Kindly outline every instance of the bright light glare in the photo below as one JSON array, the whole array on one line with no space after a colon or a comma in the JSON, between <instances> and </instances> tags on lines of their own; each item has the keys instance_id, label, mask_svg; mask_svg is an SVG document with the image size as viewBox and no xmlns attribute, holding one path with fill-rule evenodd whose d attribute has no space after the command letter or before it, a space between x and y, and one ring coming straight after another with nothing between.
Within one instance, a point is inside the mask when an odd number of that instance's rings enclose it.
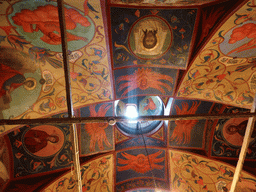
<instances>
[{"instance_id":1,"label":"bright light glare","mask_svg":"<svg viewBox=\"0 0 256 192\"><path fill-rule=\"evenodd\" d=\"M138 117L138 113L136 107L133 105L128 105L126 108L125 116L131 118L133 118Z\"/></svg>"}]
</instances>

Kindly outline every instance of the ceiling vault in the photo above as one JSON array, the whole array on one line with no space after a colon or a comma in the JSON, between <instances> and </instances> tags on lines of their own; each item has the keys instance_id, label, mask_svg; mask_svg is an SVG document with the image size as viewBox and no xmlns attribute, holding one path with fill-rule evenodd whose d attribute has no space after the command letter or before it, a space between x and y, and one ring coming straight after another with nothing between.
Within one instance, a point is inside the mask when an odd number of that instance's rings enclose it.
<instances>
[{"instance_id":1,"label":"ceiling vault","mask_svg":"<svg viewBox=\"0 0 256 192\"><path fill-rule=\"evenodd\" d=\"M241 140L240 146L234 144L237 150L236 155L240 154L238 160L236 159L236 167L234 167L234 174L227 173L227 170L224 169L222 171L226 171L223 175L226 174L230 182L228 183L229 192L239 191L241 186L239 185L240 180L243 176L241 176L241 173L243 171L243 165L246 169L246 165L244 166L250 143L252 143L252 139L254 137L255 140L254 131L256 131L255 125L256 109L256 94L253 101L253 95L250 97L250 102L254 101L250 111L248 110L251 107L248 105L245 106L244 110L224 110L229 107L229 102L219 100L217 103L224 104L218 108L217 106L215 111L213 109L216 106L208 104L211 107L209 107L212 110L208 111L205 109L198 109L200 106L204 106L202 108L206 108L206 105L200 104L204 102L204 104L209 101L200 100L200 102L191 99L191 103L180 101L175 103L170 103L166 101L166 107L169 111L169 115L166 115L165 104L163 106L163 113L160 115L154 113L145 113L150 115L140 115L138 117L127 117L127 116L123 116L123 113L119 116L116 111L113 110L117 109L115 105L116 99L121 99L118 101L125 100L126 96L129 98L130 96L125 94L125 92L121 93L117 96L117 92L119 94L119 89L122 89L122 86L127 84L121 81L126 81L126 78L136 78L136 75L129 75L130 74L139 74L139 69L144 67L138 66L133 67L127 66L125 64L119 64L125 61L126 58L122 58L124 60L117 64L110 59L114 63L110 64L110 70L114 71L111 78L114 78L109 80L109 82L116 83L116 85L114 85L115 93L113 95L108 97L109 100L106 100L108 103L106 104L105 103L102 106L100 102L92 103L96 105L92 105L93 107L84 106L84 103L79 106L73 103L77 103L73 101L75 100L74 94L72 100L72 89L71 82L74 83L73 81L79 81L79 83L89 84L89 81L85 75L83 76L76 72L81 72L79 70L75 71L74 69L72 72L72 65L73 64L69 56L69 54L71 47L68 47L69 36L69 30L67 17L65 13L65 8L69 7L68 3L63 0L57 0L58 14L59 15L59 28L60 28L59 32L61 36L61 51L62 52L60 58L57 59L63 58L61 59L63 63L63 69L64 69L63 90L65 91L65 100L62 101L66 102L66 106L63 107L65 110L65 116L50 116L51 114L46 114L45 116L36 116L40 118L36 118L31 117L31 119L25 118L23 120L21 117L20 119L15 119L15 117L12 119L5 118L1 119L0 115L0 127L2 125L4 127L9 125L17 125L18 127L15 128L23 128L23 125L65 125L67 128L65 130L70 133L67 134L68 136L64 138L68 138L67 141L69 144L67 148L72 151L69 152L69 164L66 167L70 171L68 174L71 174L74 180L74 184L73 186L75 191L81 192L84 191L85 187L84 183L87 182L88 186L91 185L92 180L90 182L85 180L83 175L83 167L85 162L82 161L87 161L90 158L83 160L82 157L87 157L88 154L98 155L98 153L115 151L110 155L113 155L114 158L112 159L112 156L108 156L106 159L105 156L96 160L99 161L102 166L112 161L111 167L118 172L120 175L122 174L125 175L124 171L131 171L132 170L135 174L134 178L131 177L130 180L137 178L137 177L144 181L142 177L138 177L143 174L146 176L144 178L146 183L146 177L152 177L152 186L149 187L156 188L153 190L158 191L158 188L165 187L160 185L161 182L164 183L166 178L167 183L173 181L169 180L168 176L173 177L171 172L171 163L166 165L169 170L166 171L165 169L164 176L162 177L157 175L155 171L159 171L161 174L162 168L160 168L165 166L165 162L167 162L167 157L170 161L174 161L173 166L176 160L178 163L179 161L183 161L177 157L179 157L179 154L182 154L182 153L177 152L178 150L175 153L176 147L178 148L183 145L184 148L191 149L192 152L194 149L200 151L201 148L204 148L205 154L209 152L209 156L214 157L213 159L216 160L216 158L211 153L212 152L205 150L207 148L208 142L214 142L209 139L210 134L215 134L213 131L209 132L203 130L213 128L214 130L221 130L223 132L227 128L227 124L224 126L227 121L220 122L215 121L211 124L212 127L206 126L202 129L202 131L199 133L205 136L205 138L203 138L202 145L203 147L200 146L193 146L190 148L188 147L186 142L190 142L185 140L186 132L189 133L189 139L194 137L192 137L193 132L188 132L195 128L192 121L189 128L188 124L179 127L178 123L176 125L175 122L170 121L176 121L177 120L197 120L196 123L198 125L199 120L205 120L205 125L208 125L207 123L211 121L206 120L229 120L229 119L238 118L243 119L247 118L248 122L244 124L243 130L244 130L243 135L241 136L242 140ZM176 12L170 18L170 21L168 25L159 18L161 17L157 15L159 11L150 10L150 7L146 7L147 5L137 4L143 8L139 8L135 11L134 15L132 15L133 17L126 18L126 12L128 10L131 12L135 10L136 6L133 7L133 4L129 9L129 6L125 8L123 4L115 4L115 1L118 2L118 0L104 0L104 1L99 1L102 7L107 6L107 12L103 14L110 14L112 17L115 11L120 14L122 9L124 13L124 21L119 24L117 21L112 20L108 27L110 26L114 28L111 28L112 31L116 27L116 30L113 34L115 33L121 36L121 33L124 33L124 25L125 27L130 26L131 29L129 29L131 34L133 33L134 37L132 35L130 36L127 35L130 39L134 40L134 42L128 42L128 46L132 54L129 53L131 58L135 57L136 54L136 60L133 61L133 64L139 61L137 58L138 56L141 56L141 60L146 60L149 58L148 63L145 63L145 67L151 60L157 60L152 55L148 55L142 51L137 53L138 49L141 48L136 39L139 34L137 31L140 30L138 26L143 27L146 27L147 24L151 22L155 22L155 24L158 27L161 33L163 34L167 33L166 31L170 30L170 32L167 32L173 35L168 38L173 38L172 42L169 43L176 43L176 39L173 39L178 37L171 33L173 31L178 31L176 28L179 27L178 17L175 16ZM228 69L227 74L223 72L223 74L217 75L214 74L214 76L211 74L208 75L207 78L210 78L205 82L205 84L212 85L213 83L218 83L219 85L222 80L224 81L226 77L227 79L234 76L231 76L233 72L235 75L236 73L242 73L243 71L249 70L250 67L253 66L251 70L253 71L254 74L253 68L255 67L248 61L249 64L247 65L242 62L240 67L232 68L231 64L229 65L226 63ZM80 17L87 18L89 21L86 21L92 25L94 20L98 19L98 16L101 12L99 13L98 10L96 10L92 0L89 2L85 0L86 3L84 4L84 15ZM123 132L119 129L114 133L115 128L118 127L118 122L127 122L127 123L133 122L136 125L134 129L139 133L136 135L123 134ZM143 132L145 127L142 126L143 122L147 123L148 121L154 122L154 121L164 121L169 123L163 126L162 124L166 124L161 122L161 127L154 132L153 131L149 133L155 136L151 138L149 134ZM91 149L91 143L93 143L92 139L87 141L86 138L84 143L80 142L82 133L88 137L93 137L92 135L97 135L95 137L100 137L98 135L102 137L108 133L105 140L101 138L101 142L103 142L104 148L100 146L100 139L94 142L99 142L97 143L99 150L95 150L95 145L93 150L93 147ZM203 180L202 180L203 176L199 175L200 174L186 169L188 176L190 174L194 183L198 185L202 185L201 188L206 190L206 182L204 187ZM100 64L96 57L100 57L101 60L103 56L103 47L102 50L98 49L96 51L97 45L95 49L93 49L95 53L95 58L88 54L88 57L92 59L91 63L88 61L88 64L94 65L98 64L103 66L103 64ZM110 173L110 177L113 177L112 180L112 187L120 185L121 187L127 184L128 187L130 181L129 180L122 180L120 176L120 181L116 174L113 176ZM117 50L118 56L121 57L123 53L118 48L122 48L128 52L128 49L125 44L123 45L119 41L120 45L115 42L115 44L112 45L113 47L110 46L110 51ZM218 35L212 36L217 39L215 43L218 41L224 41L225 38L227 39L227 33L232 33L230 36L231 38L233 34L238 30L238 33L241 27L237 25L235 28L236 30L225 32L226 34L222 37L221 32ZM15 152L15 156L19 160L22 156L21 153L18 151L19 147L22 145L19 142L21 141L17 141L18 136L15 135L13 136L11 135L12 138L16 139L16 142L13 144L13 148L17 148L17 152ZM139 160L139 157L144 157L141 159L144 160L144 163L141 169L132 169L132 167L128 167L133 164L135 161ZM222 185L220 182L217 183L212 187L222 191L228 191L226 184ZM230 58L224 56L220 57L217 62L223 61L228 58L233 61L238 58L232 56L233 53L231 50L229 53L226 53L226 55L230 55ZM205 60L205 63L209 63L209 66L211 57L213 57L215 53L210 48L209 55L202 56ZM200 71L197 71L188 70L191 73L191 78L200 78ZM177 94L166 92L166 95L163 94L163 97L170 96L170 98L179 100ZM166 69L167 72L163 72L161 74L164 81L168 81L166 78L169 74L172 78L171 73L172 71L169 71ZM107 81L107 76L105 77L105 68L102 69L102 72L99 70L95 72L95 74L98 73L102 76L102 79L106 79L104 81ZM99 125L86 127L87 123L105 123L106 125L103 126L107 126L105 128ZM175 175L175 178L179 184L179 186L181 181L181 185L186 185L183 183L188 182L184 180L182 177L178 178L178 175ZM245 28L249 26L248 23L255 28L256 24L246 20L244 22L248 22L246 24L241 23L240 25ZM83 152L83 148L81 147L83 145L85 146L85 143L90 145L90 152ZM154 110L149 107L150 100L148 98L146 106L143 108L143 110L153 111ZM126 145L128 146L127 142L129 137L131 136L131 143L132 143L129 150L128 147L126 148L124 147ZM187 37L184 37L184 34L186 34L184 28L180 29L179 33L181 33L181 36L182 39ZM86 7L92 14L95 14L95 18L89 17L88 12L86 16ZM168 28L167 30L166 26L173 24L173 23L177 24L172 30ZM203 15L203 11L206 6L199 6L198 12L202 12ZM164 13L168 9L160 6L160 13ZM242 16L245 16L241 14L241 19L239 14L234 21L239 21L244 18ZM196 85L198 89L202 89L200 86L202 87L205 85L202 82L197 84ZM215 67L216 73L221 71L222 69L218 66ZM152 143L155 142L156 139L159 144L159 146L156 146L150 143L150 140ZM225 48L223 44L221 48L221 42L218 42L220 45L216 50ZM183 48L179 48L177 51L182 49L187 50L187 45L184 45ZM171 125L176 126L172 129L173 132L171 132L170 123L174 123ZM90 128L94 130L93 133L90 133L87 129ZM143 38L143 42L147 35L142 28L143 34L146 36ZM106 38L110 35L110 32L105 32ZM184 137L184 140L179 140L179 135ZM107 136L113 140L113 143L109 142ZM191 162L198 163L195 157ZM189 64L190 70L195 63ZM232 105L232 102L230 106L237 107L242 107L238 105ZM85 116L82 117L78 116L84 112ZM26 134L28 135L28 131L24 132L25 134L21 135L25 137ZM145 168L147 161L149 165L148 169ZM94 23L96 29L96 26L101 25L96 22ZM210 167L211 166L206 164L211 170L214 169L214 167ZM165 50L169 54L169 49L171 50L172 47ZM127 69L134 69L134 71L125 71ZM139 95L131 95L137 99ZM35 166L33 168L37 166L38 162L35 162L33 165ZM149 66L148 69L153 70L155 66L150 68ZM146 76L147 73L143 74L141 69L142 76ZM101 128L99 131L96 129L96 126ZM255 0L251 1L254 7ZM145 152L140 152L141 149L145 149ZM166 48L163 46L160 50L164 50ZM150 10L150 15L145 11ZM86 65L83 60L81 65ZM201 71L202 77L206 77L206 75L203 76L203 72ZM174 187L171 186L171 189L176 191ZM111 37L114 43L115 37ZM100 42L99 45L104 44L105 42ZM223 42L229 45L233 43ZM167 147L167 150L163 149L163 146ZM159 75L160 73L155 72L154 74ZM73 79L72 73L76 75ZM179 144L180 146L175 146L175 143ZM204 18L207 22L210 19ZM140 141L136 141L140 139L139 137L143 138ZM114 191L118 192L118 187ZM89 32L89 29L92 29L86 26ZM254 75L256 80L256 71ZM175 89L176 83L173 83ZM73 88L73 94L76 92ZM138 145L132 144L138 142ZM72 50L74 53L77 49ZM161 61L166 62L163 58ZM152 105L151 107L154 108L156 106ZM209 3L209 11L211 7ZM192 15L192 11L188 13ZM183 68L180 69L179 67L178 70L183 70ZM153 74L151 70L149 74ZM216 79L216 82L213 81L214 78ZM111 101L111 109L109 105ZM43 130L35 130L39 132ZM45 141L49 143L51 140ZM248 6L253 6L248 3ZM165 44L168 44L167 39ZM33 130L34 127L28 130ZM237 135L239 134L242 135L237 131ZM127 190L130 191L130 189L127 187ZM147 33L154 33L152 31ZM0 70L1 70L1 63L0 63ZM80 109L76 111L73 109ZM17 135L21 133L14 133ZM25 141L23 145L26 146ZM50 6L54 7L51 3ZM252 81L253 78L248 80ZM136 88L143 90L139 87ZM117 123L116 127L113 126ZM218 189L217 184L220 186ZM106 2L106 5L102 6ZM241 62L245 61L241 59ZM208 69L204 69L206 72ZM168 109L169 105L171 109ZM171 110L173 107L175 110ZM162 142L166 140L166 143ZM206 175L204 176L206 181ZM116 176L116 182L114 180ZM174 180L172 185L174 186ZM128 16L130 13L127 12ZM132 22L135 24L131 25ZM194 40L196 37L193 36ZM127 103L123 102L124 105ZM111 128L112 132L109 131ZM167 133L166 137L164 134ZM114 59L115 54L112 59ZM144 96L144 91L142 95ZM225 140L225 135L223 136ZM92 160L96 162L95 159ZM180 168L177 166L175 168ZM103 178L103 173L102 173L102 178ZM1 186L0 186L0 191L1 191ZM247 9L248 12L250 9ZM79 56L80 59L82 56ZM80 81L78 78L81 78ZM63 155L63 158L66 157ZM79 37L77 37L79 41ZM109 53L109 55L113 56ZM182 80L182 82L186 80ZM182 87L179 88L181 90ZM73 104L77 106L73 106ZM140 111L136 108L136 110ZM87 113L89 113L89 117ZM49 139L50 136L47 137ZM117 148L117 144L119 144ZM34 162L34 160L30 162ZM154 65L151 63L152 66ZM159 67L160 70L161 66ZM84 132L80 131L83 130ZM121 136L117 135L120 134ZM119 0L121 2L123 1ZM80 5L80 3L77 4ZM70 8L71 10L74 10ZM80 25L83 25L80 23ZM136 26L138 24L140 25ZM185 25L181 27L184 27ZM102 37L104 39L105 37ZM83 54L83 52L80 53ZM158 54L160 53L156 52ZM108 55L108 53L105 54ZM176 73L179 74L179 72ZM123 85L121 83L124 83ZM230 93L230 95L233 95ZM152 101L155 104L153 100ZM82 106L83 108L80 108ZM227 111L228 113L225 113ZM185 124L184 121L183 124ZM195 136L195 139L197 135Z\"/></svg>"}]
</instances>

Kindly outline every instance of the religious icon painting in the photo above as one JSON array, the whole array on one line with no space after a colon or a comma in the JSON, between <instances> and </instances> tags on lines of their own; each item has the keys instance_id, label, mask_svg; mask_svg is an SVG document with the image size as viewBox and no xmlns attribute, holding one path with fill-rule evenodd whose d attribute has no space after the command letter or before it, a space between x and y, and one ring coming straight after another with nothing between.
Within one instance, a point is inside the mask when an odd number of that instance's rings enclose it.
<instances>
[{"instance_id":1,"label":"religious icon painting","mask_svg":"<svg viewBox=\"0 0 256 192\"><path fill-rule=\"evenodd\" d=\"M247 125L248 121L248 118L233 118L229 119L222 119L216 120L216 127L214 132L212 136L212 143L210 144L211 148L211 156L215 157L226 158L238 158L239 154L244 138ZM246 156L247 159L255 159L256 155L256 150L255 146L256 142L256 127L254 124L254 126L251 137L249 141L249 147ZM248 112L249 110L241 108L233 107L228 107L222 112L225 113L238 113Z\"/></svg>"},{"instance_id":2,"label":"religious icon painting","mask_svg":"<svg viewBox=\"0 0 256 192\"><path fill-rule=\"evenodd\" d=\"M27 152L39 157L45 157L53 155L57 153L63 146L65 138L63 131L62 131L58 128L54 126L48 125L47 126L41 125L42 126L37 126L30 129L25 132L23 136L23 142L24 148Z\"/></svg>"},{"instance_id":3,"label":"religious icon painting","mask_svg":"<svg viewBox=\"0 0 256 192\"><path fill-rule=\"evenodd\" d=\"M113 126L108 124L107 122L105 123L86 123L81 125L80 147L81 155L90 155L95 153L99 153L109 151L114 149L114 139ZM96 104L81 108L80 111L80 116L83 117L99 117L112 116L113 114L113 108L112 103L104 103L102 104Z\"/></svg>"},{"instance_id":4,"label":"religious icon painting","mask_svg":"<svg viewBox=\"0 0 256 192\"><path fill-rule=\"evenodd\" d=\"M166 151L161 149L152 148L148 148L146 151L145 148L138 148L124 151L120 151L116 153L116 183L122 182L128 179L140 178L144 177L151 178L153 173L154 177L155 178L161 180L166 180ZM125 177L123 176L126 175Z\"/></svg>"},{"instance_id":5,"label":"religious icon painting","mask_svg":"<svg viewBox=\"0 0 256 192\"><path fill-rule=\"evenodd\" d=\"M223 37L224 39L222 43L220 43L219 47L221 52L226 55L227 64L239 64L245 62L246 60L241 58L254 58L256 57L256 50L255 46L253 46L255 43L255 38L254 32L256 29L256 21L246 21L241 24L236 26L225 33L223 33ZM239 60L232 60L232 56L234 58L240 58Z\"/></svg>"},{"instance_id":6,"label":"religious icon painting","mask_svg":"<svg viewBox=\"0 0 256 192\"><path fill-rule=\"evenodd\" d=\"M153 59L161 56L168 50L171 45L172 35L173 37L172 32L167 23L159 17L153 16L148 16L142 18L135 23L132 27L130 33L128 37L129 38L128 42L129 47L133 54L139 58L144 59Z\"/></svg>"},{"instance_id":7,"label":"religious icon painting","mask_svg":"<svg viewBox=\"0 0 256 192\"><path fill-rule=\"evenodd\" d=\"M0 26L0 77L0 119L25 119L47 117L53 114L61 113L67 109L67 104L62 48L60 26L58 18L58 9L57 2L51 1L26 0L12 2L11 4L5 1L1 2L1 16L2 26ZM106 10L104 5L100 6L100 0L95 0L88 2L66 1L64 4L67 34L68 58L70 66L70 86L72 90L72 98L75 108L80 107L92 102L102 102L113 98L109 60L106 47L107 47L104 30L100 31L96 30L104 26L102 10ZM6 126L0 126L7 131L15 127L11 125ZM30 17L25 16L29 13Z\"/></svg>"},{"instance_id":8,"label":"religious icon painting","mask_svg":"<svg viewBox=\"0 0 256 192\"><path fill-rule=\"evenodd\" d=\"M116 97L121 98L138 95L165 95L172 96L174 87L175 86L177 74L178 70L174 69L159 68L141 67L134 67L130 68L119 69L114 71Z\"/></svg>"},{"instance_id":9,"label":"religious icon painting","mask_svg":"<svg viewBox=\"0 0 256 192\"><path fill-rule=\"evenodd\" d=\"M40 94L42 86L45 84L45 80L41 77L41 71L38 64L33 60L29 56L29 55L17 49L5 47L0 47L0 77L1 75L0 84L0 119L7 119L19 116L23 113L28 110L29 106L33 105L37 100Z\"/></svg>"},{"instance_id":10,"label":"religious icon painting","mask_svg":"<svg viewBox=\"0 0 256 192\"><path fill-rule=\"evenodd\" d=\"M118 68L128 66L141 65L154 67L177 68L186 69L189 56L190 47L193 36L192 36L195 24L197 12L197 9L157 9L153 10L149 9L122 8L118 7L110 7L111 19L111 35L113 44L112 45L112 55L114 68Z\"/></svg>"},{"instance_id":11,"label":"religious icon painting","mask_svg":"<svg viewBox=\"0 0 256 192\"><path fill-rule=\"evenodd\" d=\"M199 148L199 149L204 147L204 140L205 128L207 124L207 120L200 120L194 119L196 120L180 120L170 121L169 126L169 144L170 146L195 148ZM197 100L174 100L172 106L172 108L170 114L173 115L178 115L201 114L205 114L209 113L212 107L212 103L210 102L201 101Z\"/></svg>"},{"instance_id":12,"label":"religious icon painting","mask_svg":"<svg viewBox=\"0 0 256 192\"><path fill-rule=\"evenodd\" d=\"M8 134L10 141L11 141L14 160L14 167L18 168L14 170L15 177L17 177L39 173L52 170L68 167L72 160L72 152L71 154L72 147L71 142L69 136L70 136L69 125L60 125L56 126L52 125L42 125L30 126L28 125L23 127L19 128Z\"/></svg>"},{"instance_id":13,"label":"religious icon painting","mask_svg":"<svg viewBox=\"0 0 256 192\"><path fill-rule=\"evenodd\" d=\"M25 1L20 1L12 5L12 9L13 11L7 16L12 26L14 26L16 31L22 36L24 36L27 41L31 42L34 46L39 48L42 47L58 52L62 52L61 45L60 31L60 27L56 19L55 15L58 15L57 3L52 1L40 1L29 0ZM83 47L89 43L93 39L95 31L94 23L88 15L84 16L84 13L69 5L65 5L66 16L66 20L68 20L67 29L68 48L71 51L77 50ZM25 16L29 10L30 18L24 20ZM47 27L44 23L47 21L52 27ZM31 25L35 25L35 30L27 26ZM26 7L26 9L23 8Z\"/></svg>"}]
</instances>

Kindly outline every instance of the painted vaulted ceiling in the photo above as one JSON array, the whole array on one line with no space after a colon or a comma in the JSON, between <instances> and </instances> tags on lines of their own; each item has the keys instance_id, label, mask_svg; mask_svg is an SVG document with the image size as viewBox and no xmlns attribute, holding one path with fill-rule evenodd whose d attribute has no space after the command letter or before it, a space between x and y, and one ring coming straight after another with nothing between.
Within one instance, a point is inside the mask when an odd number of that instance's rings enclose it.
<instances>
[{"instance_id":1,"label":"painted vaulted ceiling","mask_svg":"<svg viewBox=\"0 0 256 192\"><path fill-rule=\"evenodd\" d=\"M74 1L65 0L65 17L71 93L75 117L125 116L128 109L133 109L132 116L204 114L248 113L252 106L256 89L256 1L238 0L81 0ZM179 120L167 122L157 121L127 122L119 122L113 126L106 123L95 123L77 124L82 183L83 191L110 192L115 191L144 192L148 191L197 192L224 192L229 191L245 133L247 118L224 118L213 120ZM58 3L54 0L0 0L0 119L67 118L67 99L62 49L61 32L58 13ZM0 191L37 191L50 192L61 191L76 192L76 182L74 178L71 133L68 124L50 124L0 125ZM251 137L242 173L235 191L256 191L256 171L255 167L256 151L256 133L254 129Z\"/></svg>"}]
</instances>

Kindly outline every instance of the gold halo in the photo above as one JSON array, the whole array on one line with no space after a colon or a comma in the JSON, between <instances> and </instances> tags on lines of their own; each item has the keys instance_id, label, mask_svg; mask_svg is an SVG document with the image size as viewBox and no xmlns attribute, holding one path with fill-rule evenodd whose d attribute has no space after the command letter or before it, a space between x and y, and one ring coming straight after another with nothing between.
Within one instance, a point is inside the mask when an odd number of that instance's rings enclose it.
<instances>
[{"instance_id":1,"label":"gold halo","mask_svg":"<svg viewBox=\"0 0 256 192\"><path fill-rule=\"evenodd\" d=\"M26 78L25 82L29 80L33 81L34 83L35 84L31 87L29 87L24 84L23 83L23 87L27 90L31 90L35 89L35 88L37 84L37 82L35 78L29 77L27 78Z\"/></svg>"}]
</instances>

